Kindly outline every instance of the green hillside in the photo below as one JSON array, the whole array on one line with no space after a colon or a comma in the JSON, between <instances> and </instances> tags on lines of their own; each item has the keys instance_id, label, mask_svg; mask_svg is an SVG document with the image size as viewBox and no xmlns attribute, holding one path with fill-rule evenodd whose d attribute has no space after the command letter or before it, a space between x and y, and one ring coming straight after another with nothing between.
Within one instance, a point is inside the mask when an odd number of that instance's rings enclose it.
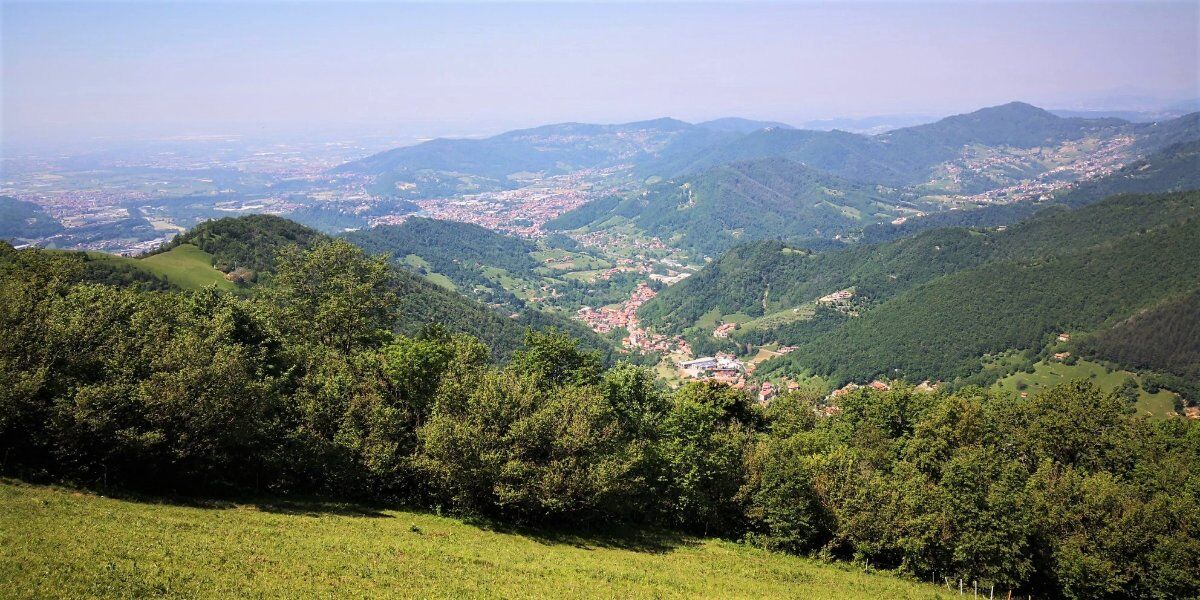
<instances>
[{"instance_id":1,"label":"green hillside","mask_svg":"<svg viewBox=\"0 0 1200 600\"><path fill-rule=\"evenodd\" d=\"M1109 369L1097 363L1082 360L1068 364L1061 361L1038 361L1033 365L1032 372L1021 371L998 380L993 386L1009 393L1037 394L1068 381L1087 380L1105 392L1127 393L1131 408L1139 415L1155 418L1162 418L1176 413L1177 394L1164 389L1156 389L1151 393L1147 388L1153 387L1153 378L1129 371Z\"/></svg>"},{"instance_id":2,"label":"green hillside","mask_svg":"<svg viewBox=\"0 0 1200 600\"><path fill-rule=\"evenodd\" d=\"M1067 205L1080 205L1113 195L1124 193L1152 193L1200 189L1200 139L1189 141L1169 146L1140 160L1134 162L1107 176L1082 183L1063 194L1060 200Z\"/></svg>"},{"instance_id":3,"label":"green hillside","mask_svg":"<svg viewBox=\"0 0 1200 600\"><path fill-rule=\"evenodd\" d=\"M531 255L539 249L535 243L512 236L506 235L472 224L423 218L410 218L402 224L381 226L349 233L342 236L371 254L390 254L395 264L487 302L522 307L524 302L513 292L537 291L545 283L536 271L543 264Z\"/></svg>"},{"instance_id":4,"label":"green hillside","mask_svg":"<svg viewBox=\"0 0 1200 600\"><path fill-rule=\"evenodd\" d=\"M913 379L964 377L979 369L979 357L1009 349L1039 348L1055 331L1094 330L1170 296L1193 290L1200 277L1200 262L1193 259L1200 240L1200 218L1120 238L1106 244L1069 253L1017 261L1000 261L948 275L911 289L820 336L806 341L786 360L844 380L865 380L884 373Z\"/></svg>"},{"instance_id":5,"label":"green hillside","mask_svg":"<svg viewBox=\"0 0 1200 600\"><path fill-rule=\"evenodd\" d=\"M208 285L214 285L222 289L233 289L234 285L223 276L225 275L213 267L213 256L192 244L180 244L165 252L135 260L137 265L153 273L163 276L173 284L185 289L198 289Z\"/></svg>"},{"instance_id":6,"label":"green hillside","mask_svg":"<svg viewBox=\"0 0 1200 600\"><path fill-rule=\"evenodd\" d=\"M853 287L858 298L870 303L880 302L912 287L961 270L1000 260L1020 260L1084 249L1146 229L1177 223L1198 215L1197 193L1120 197L1072 211L1057 206L1002 231L949 228L927 230L916 235L886 243L854 245L842 250L816 253L770 241L736 247L692 277L663 291L638 314L668 331L679 331L697 322L701 316L715 309L725 314L740 313L756 316L801 305L836 291Z\"/></svg>"},{"instance_id":7,"label":"green hillside","mask_svg":"<svg viewBox=\"0 0 1200 600\"><path fill-rule=\"evenodd\" d=\"M1081 341L1078 348L1085 354L1142 369L1150 369L1194 380L1200 387L1200 288L1190 293L1168 299L1117 324L1111 328Z\"/></svg>"},{"instance_id":8,"label":"green hillside","mask_svg":"<svg viewBox=\"0 0 1200 600\"><path fill-rule=\"evenodd\" d=\"M345 504L266 499L256 502L192 501L177 505L115 499L61 489L0 482L0 585L10 597L69 598L87 597L344 597L379 596L439 598L488 597L525 598L776 598L847 599L951 597L944 588L754 549L740 544L662 532L626 530L609 534L577 534L492 528L432 514Z\"/></svg>"},{"instance_id":9,"label":"green hillside","mask_svg":"<svg viewBox=\"0 0 1200 600\"><path fill-rule=\"evenodd\" d=\"M79 260L84 273L80 280L117 285L136 285L145 289L163 289L173 286L178 289L197 290L211 284L226 292L237 288L219 269L251 269L248 293L253 294L273 273L279 252L291 248L304 248L333 239L314 230L283 218L267 215L252 215L207 222L176 238L168 248L140 258L130 258L98 253L56 253L62 260ZM396 268L389 274L388 285L395 295L398 309L392 329L413 335L432 323L440 324L452 332L467 333L483 341L497 359L503 360L521 345L528 330L540 330L551 327L567 331L579 338L589 347L600 351L607 357L612 351L612 345L578 323L559 316L532 309L520 311L514 318L511 311L501 313L463 295L401 268ZM40 251L22 250L12 255L19 256Z\"/></svg>"},{"instance_id":10,"label":"green hillside","mask_svg":"<svg viewBox=\"0 0 1200 600\"><path fill-rule=\"evenodd\" d=\"M37 204L6 196L0 196L0 239L14 240L19 239L33 239L55 234L63 230L62 225L55 220Z\"/></svg>"},{"instance_id":11,"label":"green hillside","mask_svg":"<svg viewBox=\"0 0 1200 600\"><path fill-rule=\"evenodd\" d=\"M684 282L666 289L640 310L639 315L662 330L685 333L699 344L709 339L714 322L744 315L754 319L734 333L733 341L756 344L776 342L800 346L795 352L764 364L764 373L796 371L817 373L841 381L864 381L878 376L967 380L984 369L983 357L1015 349L1027 351L1031 363L1049 338L1061 331L1086 332L1106 330L1141 310L1194 290L1200 280L1200 264L1193 258L1200 241L1200 191L1162 195L1120 196L1074 210L1054 208L1004 230L936 229L893 242L815 253L771 241L737 247ZM1124 351L1109 350L1112 361L1123 353L1143 359L1129 366L1173 372L1162 358L1167 353L1187 358L1187 335L1177 328L1187 308L1174 307L1160 320L1138 321L1163 335L1133 331L1127 326L1106 340ZM840 304L813 305L816 299L839 290L850 290L854 297ZM1175 380L1164 384L1177 391L1191 389Z\"/></svg>"},{"instance_id":12,"label":"green hillside","mask_svg":"<svg viewBox=\"0 0 1200 600\"><path fill-rule=\"evenodd\" d=\"M547 227L566 229L603 222L614 217L627 217L641 230L699 254L716 254L741 241L778 238L827 237L861 227L864 223L891 215L895 209L875 187L849 182L790 160L775 158L733 163L708 169L695 175L652 185L643 194L621 199L612 198L579 208L577 214L569 213L550 223Z\"/></svg>"},{"instance_id":13,"label":"green hillside","mask_svg":"<svg viewBox=\"0 0 1200 600\"><path fill-rule=\"evenodd\" d=\"M235 288L234 284L225 278L223 273L215 269L212 265L213 256L191 244L181 244L164 251L142 258L125 257L98 252L86 252L87 263L91 268L120 269L131 269L141 271L151 276L164 279L171 285L179 289L197 290L209 285L215 285L218 289L231 290ZM93 277L98 280L103 281L103 277Z\"/></svg>"},{"instance_id":14,"label":"green hillside","mask_svg":"<svg viewBox=\"0 0 1200 600\"><path fill-rule=\"evenodd\" d=\"M254 272L269 271L273 268L276 254L280 248L289 245L307 246L323 235L313 229L285 218L272 215L256 214L240 217L230 217L204 222L173 239L164 250L168 250L186 244L194 245L212 256L211 265L224 273L239 268L249 269Z\"/></svg>"}]
</instances>

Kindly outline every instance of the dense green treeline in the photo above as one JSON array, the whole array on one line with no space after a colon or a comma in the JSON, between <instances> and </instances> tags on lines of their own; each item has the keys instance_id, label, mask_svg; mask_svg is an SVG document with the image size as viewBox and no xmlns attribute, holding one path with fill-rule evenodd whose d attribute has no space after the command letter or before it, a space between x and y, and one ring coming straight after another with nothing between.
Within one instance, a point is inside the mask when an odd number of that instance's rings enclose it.
<instances>
[{"instance_id":1,"label":"dense green treeline","mask_svg":"<svg viewBox=\"0 0 1200 600\"><path fill-rule=\"evenodd\" d=\"M559 527L614 520L655 524L737 538L770 548L899 569L921 578L962 578L1047 598L1186 598L1200 593L1200 425L1184 420L1153 422L1131 417L1122 398L1102 395L1087 384L1068 384L1027 400L966 388L955 394L922 394L900 384L886 394L863 390L839 399L840 413L818 417L819 390L795 392L763 408L733 387L697 382L669 392L647 370L625 364L606 369L601 358L562 333L531 333L505 366L493 363L483 342L433 325L410 336L389 330L401 307L388 265L341 241L320 241L307 250L291 246L276 258L276 276L246 297L205 290L172 294L78 282L79 264L49 252L12 252L0 270L0 470L9 475L177 493L251 490L397 501L517 523Z\"/></svg>"}]
</instances>

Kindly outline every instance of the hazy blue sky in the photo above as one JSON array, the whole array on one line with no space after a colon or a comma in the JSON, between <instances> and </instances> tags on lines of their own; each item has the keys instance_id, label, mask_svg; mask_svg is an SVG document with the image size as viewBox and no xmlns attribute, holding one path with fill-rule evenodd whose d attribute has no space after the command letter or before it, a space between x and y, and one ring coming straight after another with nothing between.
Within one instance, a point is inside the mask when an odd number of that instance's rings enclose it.
<instances>
[{"instance_id":1,"label":"hazy blue sky","mask_svg":"<svg viewBox=\"0 0 1200 600\"><path fill-rule=\"evenodd\" d=\"M2 2L3 128L8 140L54 135L199 133L423 127L436 134L568 120L621 121L668 115L691 120L734 115L799 122L811 118L896 113L944 114L1017 99L1061 107L1115 92L1173 98L1198 96L1200 1L1176 3L765 4L432 4L266 3L78 4Z\"/></svg>"}]
</instances>

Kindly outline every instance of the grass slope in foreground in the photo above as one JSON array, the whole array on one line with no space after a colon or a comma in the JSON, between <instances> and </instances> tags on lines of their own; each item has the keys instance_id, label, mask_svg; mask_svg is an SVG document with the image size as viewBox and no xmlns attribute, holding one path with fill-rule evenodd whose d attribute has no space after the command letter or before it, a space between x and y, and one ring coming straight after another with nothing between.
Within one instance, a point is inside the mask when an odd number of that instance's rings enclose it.
<instances>
[{"instance_id":1,"label":"grass slope in foreground","mask_svg":"<svg viewBox=\"0 0 1200 600\"><path fill-rule=\"evenodd\" d=\"M657 533L626 537L521 534L483 529L454 519L419 513L317 503L177 505L149 504L3 481L0 493L0 596L13 598L142 597L364 597L711 597L715 598L798 597L813 599L950 597L939 588L881 575L862 573L801 558L762 551L734 543Z\"/></svg>"}]
</instances>

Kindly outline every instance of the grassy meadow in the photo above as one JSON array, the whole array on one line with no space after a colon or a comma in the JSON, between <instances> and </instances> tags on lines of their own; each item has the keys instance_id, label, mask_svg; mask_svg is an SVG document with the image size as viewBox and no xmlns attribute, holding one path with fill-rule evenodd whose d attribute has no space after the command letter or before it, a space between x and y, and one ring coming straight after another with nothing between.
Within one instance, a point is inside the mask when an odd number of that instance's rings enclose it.
<instances>
[{"instance_id":1,"label":"grassy meadow","mask_svg":"<svg viewBox=\"0 0 1200 600\"><path fill-rule=\"evenodd\" d=\"M236 286L225 278L223 274L212 266L212 255L191 244L182 244L168 251L143 258L130 258L96 252L87 253L92 259L127 264L165 278L173 284L184 289L200 289L208 285L215 285L218 289L233 290Z\"/></svg>"},{"instance_id":2,"label":"grassy meadow","mask_svg":"<svg viewBox=\"0 0 1200 600\"><path fill-rule=\"evenodd\" d=\"M175 504L107 498L79 491L7 481L0 481L0 596L7 598L154 597L343 597L524 598L659 597L852 599L857 598L950 598L944 588L765 551L730 542L684 537L662 532L610 535L570 535L493 529L431 514L344 504L282 501L243 503L218 501Z\"/></svg>"},{"instance_id":3,"label":"grassy meadow","mask_svg":"<svg viewBox=\"0 0 1200 600\"><path fill-rule=\"evenodd\" d=\"M1124 370L1107 370L1102 364L1080 359L1075 365L1068 365L1059 361L1040 361L1034 365L1034 373L1019 372L999 380L995 385L999 388L1012 393L1025 391L1033 395L1042 390L1071 380L1086 379L1105 392L1111 392L1129 378L1133 378L1140 386L1144 383L1136 373ZM1175 394L1166 390L1160 390L1153 394L1139 388L1139 398L1134 406L1138 413L1154 417L1166 417L1175 413Z\"/></svg>"}]
</instances>

